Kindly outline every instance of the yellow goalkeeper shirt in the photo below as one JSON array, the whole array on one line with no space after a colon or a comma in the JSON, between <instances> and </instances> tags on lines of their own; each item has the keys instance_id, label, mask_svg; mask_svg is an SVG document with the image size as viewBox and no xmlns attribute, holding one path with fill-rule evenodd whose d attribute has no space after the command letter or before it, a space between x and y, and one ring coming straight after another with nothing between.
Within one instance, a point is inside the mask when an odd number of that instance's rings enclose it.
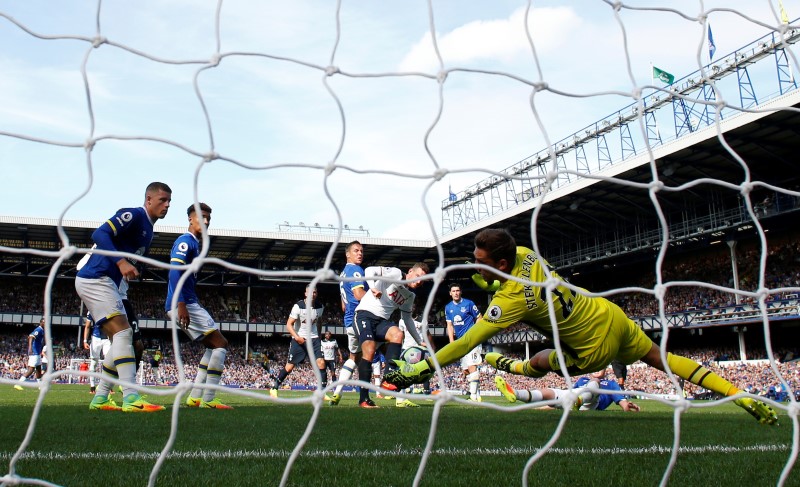
<instances>
[{"instance_id":1,"label":"yellow goalkeeper shirt","mask_svg":"<svg viewBox=\"0 0 800 487\"><path fill-rule=\"evenodd\" d=\"M548 337L555 338L549 310L553 310L559 339L565 354L577 357L585 356L601 344L608 334L612 316L606 299L599 297L588 297L569 289L562 285L552 288L549 302L545 284L547 280L543 267L547 263L538 257L532 249L517 246L515 264L510 274L524 282L509 279L502 283L482 317L462 338L446 346L436 353L436 358L442 366L452 363L477 346L507 327L519 322L524 323ZM553 279L560 279L558 275L551 270Z\"/></svg>"}]
</instances>

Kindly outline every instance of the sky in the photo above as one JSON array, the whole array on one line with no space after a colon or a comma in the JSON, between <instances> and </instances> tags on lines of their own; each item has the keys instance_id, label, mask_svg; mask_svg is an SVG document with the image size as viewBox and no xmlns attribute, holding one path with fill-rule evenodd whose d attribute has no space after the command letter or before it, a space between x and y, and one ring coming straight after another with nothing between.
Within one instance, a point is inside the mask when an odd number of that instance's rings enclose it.
<instances>
[{"instance_id":1,"label":"sky","mask_svg":"<svg viewBox=\"0 0 800 487\"><path fill-rule=\"evenodd\" d=\"M548 140L556 141L633 102L633 89L652 84L651 63L681 78L709 61L701 17L705 11L712 26L718 55L733 51L767 32L758 22L777 27L778 1L626 1L617 15L610 4L597 0L533 2L527 21L536 56L524 31L526 1L443 0L429 2L420 0L382 2L343 0L337 13L337 2L236 0L220 2L219 45L216 36L217 1L186 0L106 1L100 4L86 0L0 0L0 163L4 182L0 197L0 215L103 221L121 207L141 206L147 183L161 180L173 188L173 206L161 225L186 226L186 209L196 198L213 206L212 228L275 232L281 224L364 227L371 237L428 240L441 233L441 205L451 187L454 193L545 148ZM800 0L782 2L791 19L800 16ZM564 95L543 91L532 96L533 83L541 82ZM106 43L91 45L98 28ZM442 63L432 43L432 25ZM85 62L87 85L80 71Z\"/></svg>"}]
</instances>

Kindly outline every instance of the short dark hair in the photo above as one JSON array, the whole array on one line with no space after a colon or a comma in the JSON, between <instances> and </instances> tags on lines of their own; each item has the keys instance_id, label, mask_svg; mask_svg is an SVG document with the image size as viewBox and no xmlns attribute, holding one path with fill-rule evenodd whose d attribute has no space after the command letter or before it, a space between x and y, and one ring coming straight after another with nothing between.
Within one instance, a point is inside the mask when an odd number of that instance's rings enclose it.
<instances>
[{"instance_id":1,"label":"short dark hair","mask_svg":"<svg viewBox=\"0 0 800 487\"><path fill-rule=\"evenodd\" d=\"M146 189L146 194L149 193L159 191L163 191L171 194L172 192L171 188L165 183L159 182L151 182Z\"/></svg>"},{"instance_id":2,"label":"short dark hair","mask_svg":"<svg viewBox=\"0 0 800 487\"><path fill-rule=\"evenodd\" d=\"M450 283L448 288L451 292L454 287L456 287L461 288L460 284L459 284L455 282L451 282L453 283Z\"/></svg>"},{"instance_id":3,"label":"short dark hair","mask_svg":"<svg viewBox=\"0 0 800 487\"><path fill-rule=\"evenodd\" d=\"M474 243L475 247L486 251L491 259L497 262L503 258L508 262L510 267L513 267L516 259L516 250L517 246L514 238L507 229L488 228L481 231L475 236Z\"/></svg>"},{"instance_id":4,"label":"short dark hair","mask_svg":"<svg viewBox=\"0 0 800 487\"><path fill-rule=\"evenodd\" d=\"M429 267L426 263L422 262L416 262L412 267L412 269L417 268L421 269L426 275L430 272Z\"/></svg>"},{"instance_id":5,"label":"short dark hair","mask_svg":"<svg viewBox=\"0 0 800 487\"><path fill-rule=\"evenodd\" d=\"M201 212L204 211L210 214L211 214L212 210L210 206L205 203L201 202L200 201L199 205ZM187 208L187 216L191 216L195 211L195 205L193 204Z\"/></svg>"},{"instance_id":6,"label":"short dark hair","mask_svg":"<svg viewBox=\"0 0 800 487\"><path fill-rule=\"evenodd\" d=\"M362 245L358 240L354 240L347 244L346 248L345 249L346 252L349 252L354 245Z\"/></svg>"}]
</instances>

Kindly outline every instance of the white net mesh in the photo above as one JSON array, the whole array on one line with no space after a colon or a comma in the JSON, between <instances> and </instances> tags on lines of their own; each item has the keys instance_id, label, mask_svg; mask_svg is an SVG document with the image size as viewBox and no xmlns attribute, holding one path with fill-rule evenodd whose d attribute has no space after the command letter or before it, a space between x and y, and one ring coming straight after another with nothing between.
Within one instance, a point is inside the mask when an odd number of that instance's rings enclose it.
<instances>
[{"instance_id":1,"label":"white net mesh","mask_svg":"<svg viewBox=\"0 0 800 487\"><path fill-rule=\"evenodd\" d=\"M386 236L443 239L438 233L439 201L432 189L467 187L477 176L501 177L527 188L536 187L531 233L537 252L536 221L545 202L566 195L570 185L602 180L650 193L663 230L655 288L614 289L602 295L634 291L655 295L662 309L666 286L660 272L670 235L657 197L660 191L685 191L709 182L741 193L761 239L759 286L751 293L701 282L680 283L734 292L754 299L766 326L768 289L765 277L767 241L749 195L758 186L799 198L798 191L745 178L737 184L699 180L671 189L658 179L652 145L654 129L661 146L672 138L645 116L648 96L683 97L695 107L682 122L694 130L703 122L721 135L722 116L792 110L790 97L767 106L741 92L742 80L716 78L706 59L708 18L714 20L717 43L733 49L772 31L779 42L794 35L792 25L781 21L783 7L771 2L682 3L674 7L605 2L537 8L522 2L488 14L488 6L448 2L395 6L341 3L324 6L300 2L291 4L166 2L104 3L41 1L2 6L4 78L0 81L0 150L6 152L4 212L26 214L26 199L44 200L53 217L95 220L117 207L139 201L143 186L152 180L166 180L182 198L209 201L217 214L229 214L224 227L249 229L262 224L263 214L294 221L310 218L335 221L338 228L362 217ZM632 183L601 171L614 157L568 163L559 157L559 137L630 103L632 134L607 150L626 156L626 140L643 143L654 177L648 184ZM699 99L671 91L652 79L653 63L674 73L700 70L698 80L716 87L714 98ZM45 291L44 316L51 316L51 289L61 262L89 249L74 247L61 226L61 249L1 247L0 252L55 258ZM204 250L191 269L210 264L272 277L306 277L314 283L332 279L333 246L324 267L313 271L247 270L207 255L209 236L204 234ZM192 387L184 375L174 329L179 385L171 390L143 388L147 394L174 396L172 433L152 466L151 485L174 445L181 399ZM46 480L17 478L14 465L26 452L51 383L45 379L27 432L2 481L47 484ZM515 176L499 169L534 145L552 162ZM320 391L304 401L316 409L288 461L280 485L287 485L293 464L313 432L323 401ZM473 218L448 214L449 232L503 221L503 213L490 211ZM797 407L792 395L788 405L772 403L792 423L794 442L779 482L784 483L797 455ZM443 403L457 400L445 393L435 407L433 425L414 483L423 481ZM531 466L554 449L569 416L568 411L545 447L533 450L521 478L527 484ZM663 481L667 482L680 450L680 414L689 403L674 400L676 431ZM769 326L763 328L772 371L788 389L772 354ZM798 62L787 43L783 65L791 82ZM452 269L442 261L432 278L434 294ZM720 142L746 172L747 165L720 135ZM144 265L166 268L158 259L138 258ZM236 390L237 394L265 400L263 394ZM380 206L383 210L370 215L363 206ZM552 291L559 281L540 283ZM722 41L722 32L737 38ZM56 374L77 375L73 369Z\"/></svg>"}]
</instances>

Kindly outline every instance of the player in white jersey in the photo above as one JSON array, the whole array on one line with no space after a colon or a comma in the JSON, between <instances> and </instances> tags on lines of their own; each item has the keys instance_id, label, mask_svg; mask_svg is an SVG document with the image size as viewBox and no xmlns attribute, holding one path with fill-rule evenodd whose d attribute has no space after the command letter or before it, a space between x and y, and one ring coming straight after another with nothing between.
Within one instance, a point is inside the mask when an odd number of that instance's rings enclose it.
<instances>
[{"instance_id":1,"label":"player in white jersey","mask_svg":"<svg viewBox=\"0 0 800 487\"><path fill-rule=\"evenodd\" d=\"M326 331L323 339L321 342L321 348L327 371L330 371L330 380L334 383L336 380L336 370L337 358L339 363L343 361L343 357L339 348L338 343L332 336L331 331Z\"/></svg>"},{"instance_id":2,"label":"player in white jersey","mask_svg":"<svg viewBox=\"0 0 800 487\"><path fill-rule=\"evenodd\" d=\"M83 335L83 348L89 351L90 357L89 371L98 372L98 366L109 352L111 347L111 341L102 331L101 327L96 324L90 312L86 316ZM90 379L90 393L95 395L96 387L96 379L92 376Z\"/></svg>"},{"instance_id":3,"label":"player in white jersey","mask_svg":"<svg viewBox=\"0 0 800 487\"><path fill-rule=\"evenodd\" d=\"M413 324L412 311L415 295L411 290L419 287L423 282L419 279L430 271L426 263L418 262L404 275L400 269L392 267L369 267L364 271L370 289L361 300L355 310L354 325L357 332L362 351L362 356L358 366L360 381L370 376L373 358L376 350L377 342L387 342L385 352L387 372L396 368L395 359L399 358L403 334L397 325L389 319L395 310L400 309L402 319L417 343L423 343ZM359 402L360 407L369 408L377 407L369 396L369 389L362 387ZM397 390L396 386L384 382L381 386L392 391ZM404 284L396 282L401 280L410 281Z\"/></svg>"},{"instance_id":4,"label":"player in white jersey","mask_svg":"<svg viewBox=\"0 0 800 487\"><path fill-rule=\"evenodd\" d=\"M424 323L414 318L413 322L418 335L421 337L425 336L425 340L423 344L418 345L413 336L412 333L407 331L406 323L401 320L398 324L399 329L402 331L404 336L402 346L401 357L407 348L418 346L426 347L430 345L432 350L435 351L433 347L433 340L429 331L426 335L424 332ZM402 399L398 396L396 403L396 407L418 407L418 405L407 399ZM430 394L430 382L426 380L423 384L423 388L426 394ZM404 390L406 392L411 392L412 388L410 387Z\"/></svg>"},{"instance_id":5,"label":"player in white jersey","mask_svg":"<svg viewBox=\"0 0 800 487\"><path fill-rule=\"evenodd\" d=\"M289 350L288 361L277 377L270 390L270 396L276 397L281 384L293 370L295 366L301 364L307 357L307 340L311 340L311 343L316 365L320 372L322 380L321 389L327 387L327 371L321 348L319 333L321 325L321 318L324 308L317 300L317 291L314 287L311 296L311 307L309 308L306 301L309 297L310 285L305 288L305 299L299 301L293 306L286 324L287 330L292 337ZM300 322L299 330L295 330L295 323ZM313 362L309 356L309 363Z\"/></svg>"}]
</instances>

